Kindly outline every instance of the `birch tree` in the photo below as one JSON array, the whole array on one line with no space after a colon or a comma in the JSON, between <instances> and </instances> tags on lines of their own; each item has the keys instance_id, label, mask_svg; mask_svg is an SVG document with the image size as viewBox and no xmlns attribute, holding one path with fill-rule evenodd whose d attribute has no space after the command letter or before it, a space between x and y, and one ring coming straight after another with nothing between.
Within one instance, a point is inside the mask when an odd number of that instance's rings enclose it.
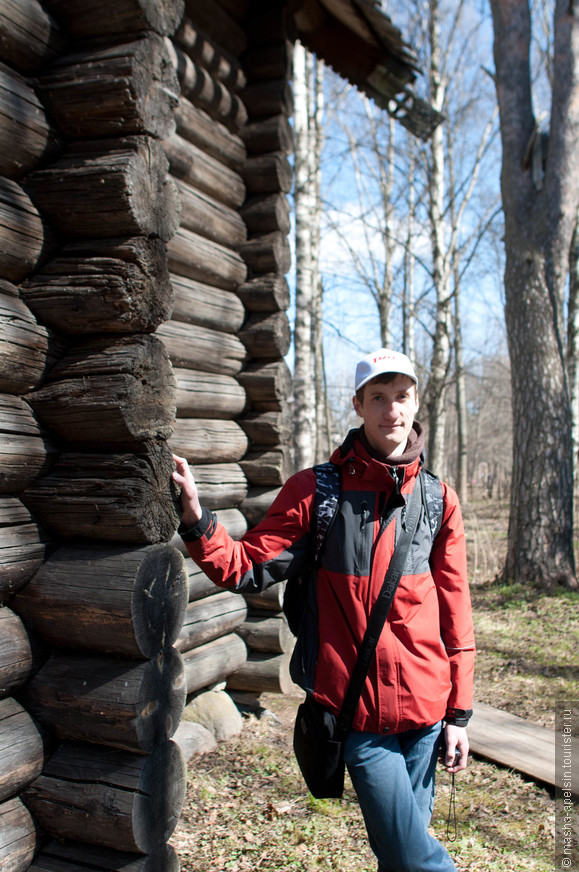
<instances>
[{"instance_id":1,"label":"birch tree","mask_svg":"<svg viewBox=\"0 0 579 872\"><path fill-rule=\"evenodd\" d=\"M503 152L501 182L505 227L505 315L511 365L514 422L513 473L505 577L547 588L558 582L577 587L573 549L573 450L571 402L566 366L563 322L564 298L570 251L579 201L579 16L570 0L556 0L554 7L554 43L548 144L535 118L530 53L533 25L528 0L490 0L494 32L494 55Z\"/></svg>"}]
</instances>

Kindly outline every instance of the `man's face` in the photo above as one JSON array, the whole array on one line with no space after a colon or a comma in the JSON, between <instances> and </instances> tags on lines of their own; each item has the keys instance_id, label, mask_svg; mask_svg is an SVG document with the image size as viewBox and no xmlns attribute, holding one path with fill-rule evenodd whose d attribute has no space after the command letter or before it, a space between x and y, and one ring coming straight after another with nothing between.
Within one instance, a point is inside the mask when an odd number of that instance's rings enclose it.
<instances>
[{"instance_id":1,"label":"man's face","mask_svg":"<svg viewBox=\"0 0 579 872\"><path fill-rule=\"evenodd\" d=\"M363 419L365 434L371 446L378 452L387 456L403 454L418 408L418 401L414 382L407 376L398 373L389 383L370 382L364 386L363 403L354 396L353 403L357 415Z\"/></svg>"}]
</instances>

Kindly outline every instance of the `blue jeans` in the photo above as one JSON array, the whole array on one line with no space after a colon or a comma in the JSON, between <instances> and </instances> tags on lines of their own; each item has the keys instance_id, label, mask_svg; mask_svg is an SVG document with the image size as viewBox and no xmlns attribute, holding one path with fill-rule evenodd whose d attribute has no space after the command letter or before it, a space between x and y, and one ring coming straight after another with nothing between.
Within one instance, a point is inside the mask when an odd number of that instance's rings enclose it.
<instances>
[{"instance_id":1,"label":"blue jeans","mask_svg":"<svg viewBox=\"0 0 579 872\"><path fill-rule=\"evenodd\" d=\"M345 760L364 818L371 847L378 859L378 872L456 872L456 868L447 850L427 832L434 802L435 773L441 727L439 723L434 726L391 735L384 735L351 731L345 742Z\"/></svg>"}]
</instances>

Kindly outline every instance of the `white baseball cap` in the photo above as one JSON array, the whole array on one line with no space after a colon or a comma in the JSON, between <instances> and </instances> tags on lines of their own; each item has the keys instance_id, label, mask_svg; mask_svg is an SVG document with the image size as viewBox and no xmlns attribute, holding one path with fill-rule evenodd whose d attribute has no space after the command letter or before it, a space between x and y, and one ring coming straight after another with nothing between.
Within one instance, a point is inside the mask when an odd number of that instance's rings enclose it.
<instances>
[{"instance_id":1,"label":"white baseball cap","mask_svg":"<svg viewBox=\"0 0 579 872\"><path fill-rule=\"evenodd\" d=\"M382 348L367 355L357 363L355 378L355 391L357 391L369 381L380 374L397 373L407 376L417 385L417 378L414 368L409 358L404 353Z\"/></svg>"}]
</instances>

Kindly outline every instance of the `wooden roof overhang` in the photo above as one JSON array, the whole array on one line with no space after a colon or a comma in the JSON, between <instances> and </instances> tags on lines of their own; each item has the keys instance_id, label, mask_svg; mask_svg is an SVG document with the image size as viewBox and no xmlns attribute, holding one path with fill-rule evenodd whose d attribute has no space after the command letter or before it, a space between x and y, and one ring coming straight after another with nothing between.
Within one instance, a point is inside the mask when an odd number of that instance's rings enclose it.
<instances>
[{"instance_id":1,"label":"wooden roof overhang","mask_svg":"<svg viewBox=\"0 0 579 872\"><path fill-rule=\"evenodd\" d=\"M338 73L370 97L411 132L423 139L427 139L443 117L425 101L417 97L412 87L419 70L417 57L403 39L401 33L374 0L294 0L290 3L299 38L305 46L320 57Z\"/></svg>"}]
</instances>

